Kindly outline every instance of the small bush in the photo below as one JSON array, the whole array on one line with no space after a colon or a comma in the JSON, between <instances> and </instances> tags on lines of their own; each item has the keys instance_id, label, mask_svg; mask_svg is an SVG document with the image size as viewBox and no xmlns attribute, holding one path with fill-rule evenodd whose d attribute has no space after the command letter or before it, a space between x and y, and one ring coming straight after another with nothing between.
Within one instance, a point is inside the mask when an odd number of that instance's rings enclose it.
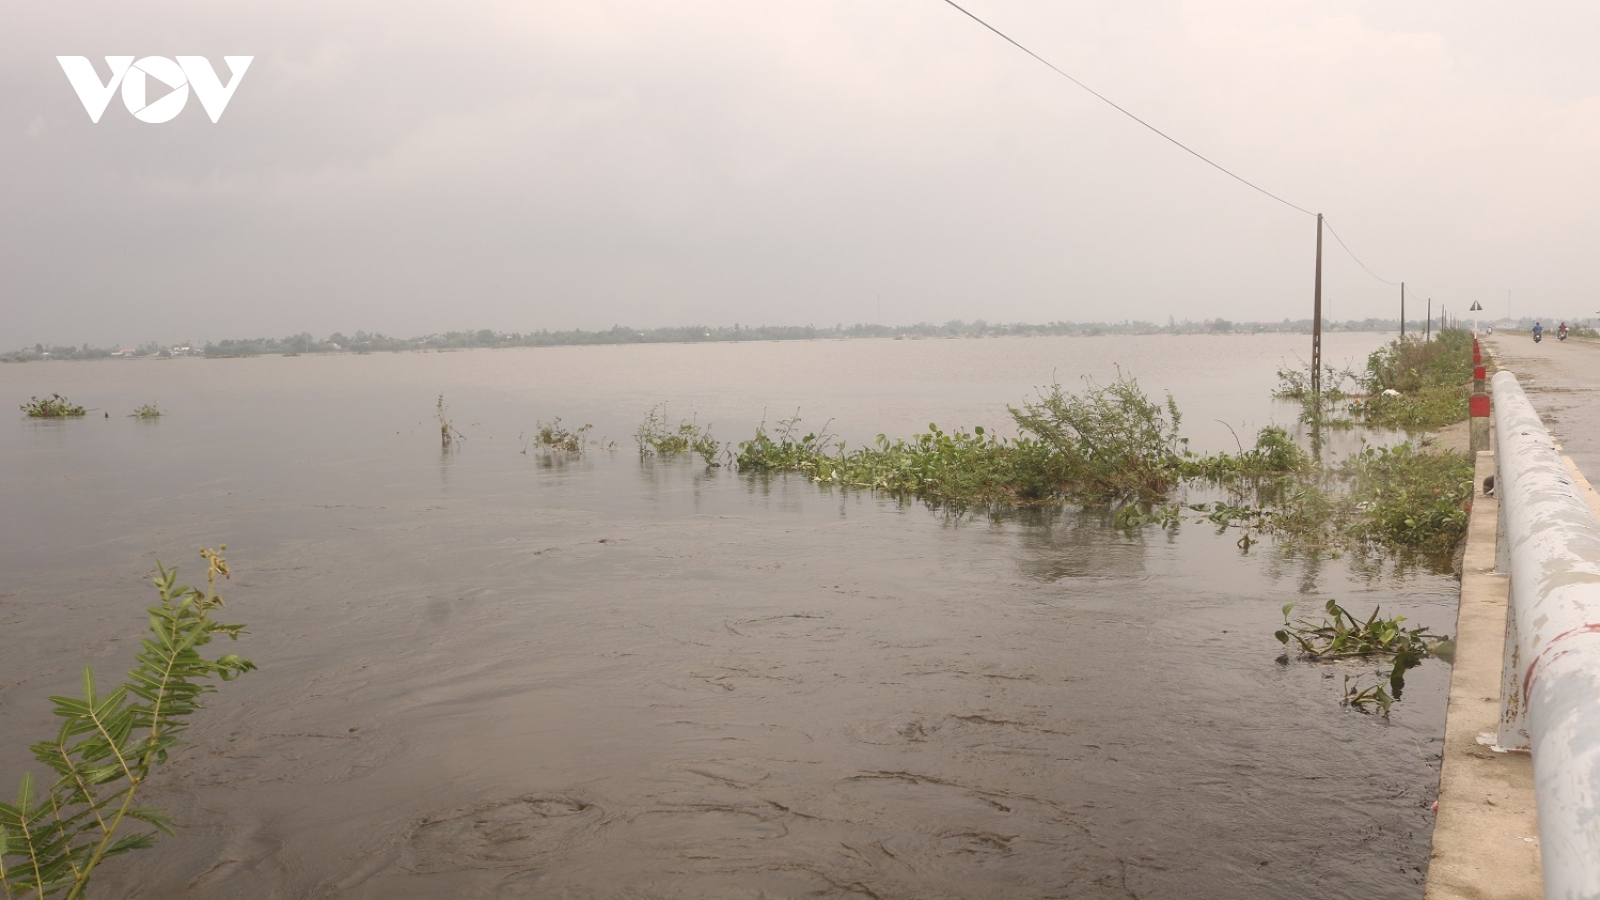
<instances>
[{"instance_id":1,"label":"small bush","mask_svg":"<svg viewBox=\"0 0 1600 900\"><path fill-rule=\"evenodd\" d=\"M1355 538L1441 556L1450 554L1465 533L1472 494L1473 464L1465 453L1422 453L1408 443L1379 451L1371 448L1353 456L1347 464L1355 477L1351 498L1357 511L1350 529Z\"/></svg>"},{"instance_id":2,"label":"small bush","mask_svg":"<svg viewBox=\"0 0 1600 900\"><path fill-rule=\"evenodd\" d=\"M1181 460L1180 448L1187 441L1179 436L1180 413L1169 393L1165 407L1148 400L1133 379L1119 375L1116 381L1103 387L1090 382L1083 394L1065 394L1058 383L1040 394L1038 400L1010 410L1019 428L1037 441L1051 459L1051 469L1065 479L1070 494L1090 500L1156 500L1179 483Z\"/></svg>"},{"instance_id":3,"label":"small bush","mask_svg":"<svg viewBox=\"0 0 1600 900\"><path fill-rule=\"evenodd\" d=\"M42 399L33 396L28 403L21 405L20 409L26 413L29 418L56 418L79 417L86 415L86 410L83 406L73 404L57 393L48 398Z\"/></svg>"},{"instance_id":4,"label":"small bush","mask_svg":"<svg viewBox=\"0 0 1600 900\"><path fill-rule=\"evenodd\" d=\"M1256 478L1304 472L1312 468L1313 462L1309 454L1295 442L1286 429L1279 426L1268 426L1259 430L1254 448L1239 454L1219 454L1202 457L1192 457L1184 459L1182 469L1185 477L1210 479L1216 481L1242 477Z\"/></svg>"},{"instance_id":5,"label":"small bush","mask_svg":"<svg viewBox=\"0 0 1600 900\"><path fill-rule=\"evenodd\" d=\"M157 418L163 415L157 404L152 403L142 405L136 408L131 415L136 418L143 419L152 419Z\"/></svg>"},{"instance_id":6,"label":"small bush","mask_svg":"<svg viewBox=\"0 0 1600 900\"><path fill-rule=\"evenodd\" d=\"M1409 337L1393 341L1369 355L1362 387L1369 393L1375 394L1391 389L1404 394L1414 393L1428 387L1453 386L1472 381L1471 350L1473 337L1463 329L1445 329L1432 340Z\"/></svg>"},{"instance_id":7,"label":"small bush","mask_svg":"<svg viewBox=\"0 0 1600 900\"><path fill-rule=\"evenodd\" d=\"M1412 431L1436 429L1465 419L1472 374L1472 337L1466 330L1446 328L1433 340L1426 341L1410 337L1398 339L1370 354L1361 387L1369 394L1367 399L1351 403L1350 409L1364 424Z\"/></svg>"},{"instance_id":8,"label":"small bush","mask_svg":"<svg viewBox=\"0 0 1600 900\"><path fill-rule=\"evenodd\" d=\"M1272 394L1276 398L1306 401L1312 397L1310 373L1311 367L1307 364L1297 369L1280 368L1277 373L1279 382ZM1350 395L1356 388L1359 380L1355 373L1347 368L1342 369L1329 365L1324 365L1320 386L1325 401L1341 400Z\"/></svg>"}]
</instances>

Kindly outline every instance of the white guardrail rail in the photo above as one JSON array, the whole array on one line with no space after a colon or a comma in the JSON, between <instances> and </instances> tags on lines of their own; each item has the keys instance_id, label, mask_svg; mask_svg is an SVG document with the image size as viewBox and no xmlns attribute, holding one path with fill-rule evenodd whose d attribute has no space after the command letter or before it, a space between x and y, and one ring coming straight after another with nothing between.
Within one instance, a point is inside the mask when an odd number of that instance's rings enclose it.
<instances>
[{"instance_id":1,"label":"white guardrail rail","mask_svg":"<svg viewBox=\"0 0 1600 900\"><path fill-rule=\"evenodd\" d=\"M1546 896L1555 900L1600 899L1600 523L1576 485L1555 444L1513 374L1500 371L1492 379L1496 441L1495 492L1499 498L1500 522L1496 569L1510 575L1507 632L1498 749L1531 750Z\"/></svg>"}]
</instances>

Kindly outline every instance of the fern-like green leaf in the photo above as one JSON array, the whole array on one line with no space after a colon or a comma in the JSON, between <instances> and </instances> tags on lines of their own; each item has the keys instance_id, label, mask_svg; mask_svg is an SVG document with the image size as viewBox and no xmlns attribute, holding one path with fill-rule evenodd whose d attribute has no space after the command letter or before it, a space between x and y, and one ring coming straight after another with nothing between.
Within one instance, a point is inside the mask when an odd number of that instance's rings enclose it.
<instances>
[{"instance_id":1,"label":"fern-like green leaf","mask_svg":"<svg viewBox=\"0 0 1600 900\"><path fill-rule=\"evenodd\" d=\"M134 795L154 766L168 759L204 694L215 690L212 677L228 680L256 667L234 653L209 661L198 651L218 632L237 639L244 626L215 623L208 616L223 603L213 590L217 576L229 577L227 563L217 551L201 551L210 566L206 592L176 584L177 571L160 566L154 581L162 602L148 609L150 636L142 640L126 682L102 696L91 668L83 669L81 697L51 696L54 712L63 721L55 740L32 745L33 755L57 776L47 792L36 798L32 774L24 774L15 804L0 804L0 898L80 898L97 864L106 857L152 846L156 832L117 835L118 828L127 818L147 823L160 832L172 833L172 822L158 809L133 806Z\"/></svg>"}]
</instances>

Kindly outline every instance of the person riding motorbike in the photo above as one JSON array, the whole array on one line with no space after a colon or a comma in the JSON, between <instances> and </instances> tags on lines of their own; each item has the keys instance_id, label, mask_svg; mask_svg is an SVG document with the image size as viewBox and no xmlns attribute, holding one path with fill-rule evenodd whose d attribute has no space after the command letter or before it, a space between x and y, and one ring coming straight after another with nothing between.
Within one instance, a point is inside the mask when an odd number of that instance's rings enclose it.
<instances>
[{"instance_id":1,"label":"person riding motorbike","mask_svg":"<svg viewBox=\"0 0 1600 900\"><path fill-rule=\"evenodd\" d=\"M1543 330L1541 322L1536 322L1532 330L1533 341L1537 343L1542 340L1542 332Z\"/></svg>"},{"instance_id":2,"label":"person riding motorbike","mask_svg":"<svg viewBox=\"0 0 1600 900\"><path fill-rule=\"evenodd\" d=\"M1560 322L1557 333L1558 335L1558 340L1565 341L1568 336L1568 328L1565 322Z\"/></svg>"}]
</instances>

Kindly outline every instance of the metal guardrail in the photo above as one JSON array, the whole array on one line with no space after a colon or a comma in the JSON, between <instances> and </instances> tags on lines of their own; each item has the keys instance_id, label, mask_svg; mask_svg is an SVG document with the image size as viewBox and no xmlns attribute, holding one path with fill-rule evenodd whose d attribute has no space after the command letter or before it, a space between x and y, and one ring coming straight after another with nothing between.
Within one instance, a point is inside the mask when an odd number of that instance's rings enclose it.
<instances>
[{"instance_id":1,"label":"metal guardrail","mask_svg":"<svg viewBox=\"0 0 1600 900\"><path fill-rule=\"evenodd\" d=\"M1565 466L1556 446L1513 374L1500 371L1492 380L1497 445L1495 492L1500 500L1500 535L1497 569L1510 575L1505 668L1498 742L1500 749L1531 749L1546 896L1563 900L1600 898L1600 524Z\"/></svg>"}]
</instances>

